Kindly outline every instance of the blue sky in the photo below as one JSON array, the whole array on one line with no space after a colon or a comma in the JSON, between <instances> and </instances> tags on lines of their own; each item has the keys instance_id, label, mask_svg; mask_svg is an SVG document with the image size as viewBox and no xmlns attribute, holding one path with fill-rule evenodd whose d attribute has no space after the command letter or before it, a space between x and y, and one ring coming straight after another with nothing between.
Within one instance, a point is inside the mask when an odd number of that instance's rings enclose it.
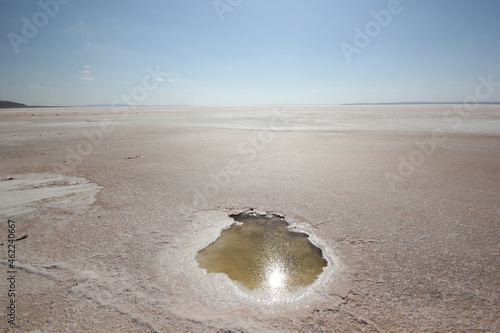
<instances>
[{"instance_id":1,"label":"blue sky","mask_svg":"<svg viewBox=\"0 0 500 333\"><path fill-rule=\"evenodd\" d=\"M31 105L66 105L111 104L125 94L144 92L144 79L148 84L147 94L141 96L140 105L238 105L273 104L328 104L415 101L461 101L474 94L480 76L500 82L500 0L400 0L336 0L81 0L2 0L0 4L0 99L20 102ZM487 101L500 101L499 85ZM345 45L355 48L356 52L346 53ZM157 71L155 82L147 68ZM356 37L358 30L366 35L364 40ZM381 14L380 22L376 21L372 11ZM33 24L38 31L28 30L26 24Z\"/></svg>"}]
</instances>

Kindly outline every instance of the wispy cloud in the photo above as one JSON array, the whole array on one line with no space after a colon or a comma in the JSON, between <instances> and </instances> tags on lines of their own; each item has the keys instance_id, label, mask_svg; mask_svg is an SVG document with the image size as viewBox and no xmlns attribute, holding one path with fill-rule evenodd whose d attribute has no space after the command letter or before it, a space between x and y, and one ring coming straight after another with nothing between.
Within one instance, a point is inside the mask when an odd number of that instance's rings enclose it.
<instances>
[{"instance_id":1,"label":"wispy cloud","mask_svg":"<svg viewBox=\"0 0 500 333\"><path fill-rule=\"evenodd\" d=\"M36 89L42 88L41 87L41 86L34 84L30 84L26 85L27 88Z\"/></svg>"},{"instance_id":2,"label":"wispy cloud","mask_svg":"<svg viewBox=\"0 0 500 333\"><path fill-rule=\"evenodd\" d=\"M92 48L100 48L101 46L99 44L95 44L90 42L87 42L87 46L88 46Z\"/></svg>"},{"instance_id":3,"label":"wispy cloud","mask_svg":"<svg viewBox=\"0 0 500 333\"><path fill-rule=\"evenodd\" d=\"M158 77L154 79L156 80L154 81L158 81L156 82L161 83L165 81L163 78L159 77Z\"/></svg>"},{"instance_id":4,"label":"wispy cloud","mask_svg":"<svg viewBox=\"0 0 500 333\"><path fill-rule=\"evenodd\" d=\"M172 83L176 81L175 79L169 79L166 81Z\"/></svg>"},{"instance_id":5,"label":"wispy cloud","mask_svg":"<svg viewBox=\"0 0 500 333\"><path fill-rule=\"evenodd\" d=\"M82 77L80 77L80 80L88 84L94 81L95 81L95 79L91 73L91 69L90 71L91 66L87 65L83 65L83 67L84 69L79 71L82 75Z\"/></svg>"}]
</instances>

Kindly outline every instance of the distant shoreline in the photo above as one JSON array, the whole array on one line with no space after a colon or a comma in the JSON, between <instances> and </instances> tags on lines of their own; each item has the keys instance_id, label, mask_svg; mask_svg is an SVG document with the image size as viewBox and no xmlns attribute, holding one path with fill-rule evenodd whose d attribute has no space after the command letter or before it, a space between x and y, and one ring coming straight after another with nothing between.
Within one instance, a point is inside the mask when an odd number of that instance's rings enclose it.
<instances>
[{"instance_id":1,"label":"distant shoreline","mask_svg":"<svg viewBox=\"0 0 500 333\"><path fill-rule=\"evenodd\" d=\"M6 101L0 100L0 109L10 109L29 108L46 108L66 107L68 106L31 106L20 103L10 101Z\"/></svg>"},{"instance_id":2,"label":"distant shoreline","mask_svg":"<svg viewBox=\"0 0 500 333\"><path fill-rule=\"evenodd\" d=\"M264 104L242 105L134 105L133 108L142 107L221 107L244 106L252 107L253 106L281 106L285 105L294 106L348 106L389 105L442 105L465 104L462 102L384 102L380 103L354 103L332 104ZM87 108L98 107L129 107L129 105L98 104L88 105L66 106L40 106L42 105L32 106L20 103L8 101L0 101L0 109L9 109L32 108L64 108L62 107L70 108L83 107ZM482 105L500 105L500 101L496 101L492 102L480 102L475 104Z\"/></svg>"}]
</instances>

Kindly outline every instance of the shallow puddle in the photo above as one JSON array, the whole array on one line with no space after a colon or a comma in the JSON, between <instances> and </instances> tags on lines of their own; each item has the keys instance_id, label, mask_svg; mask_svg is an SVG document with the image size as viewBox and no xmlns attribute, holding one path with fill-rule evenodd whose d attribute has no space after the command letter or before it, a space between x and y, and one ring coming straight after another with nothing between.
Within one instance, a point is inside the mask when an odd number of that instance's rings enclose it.
<instances>
[{"instance_id":1,"label":"shallow puddle","mask_svg":"<svg viewBox=\"0 0 500 333\"><path fill-rule=\"evenodd\" d=\"M231 280L240 282L249 289L258 289L293 292L299 288L312 284L327 265L327 261L323 257L322 250L310 243L308 234L290 231L284 219L277 216L254 216L241 214L230 216L236 221L228 229L222 230L220 237L205 248L199 251L196 257L199 267L206 269L208 273L214 272L227 274Z\"/></svg>"}]
</instances>

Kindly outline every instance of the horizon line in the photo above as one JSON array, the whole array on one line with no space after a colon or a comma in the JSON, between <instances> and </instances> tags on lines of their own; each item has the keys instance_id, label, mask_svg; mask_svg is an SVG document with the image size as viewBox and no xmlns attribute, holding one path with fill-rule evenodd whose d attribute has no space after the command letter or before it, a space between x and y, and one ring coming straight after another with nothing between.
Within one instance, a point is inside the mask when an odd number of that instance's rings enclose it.
<instances>
[{"instance_id":1,"label":"horizon line","mask_svg":"<svg viewBox=\"0 0 500 333\"><path fill-rule=\"evenodd\" d=\"M236 107L234 106L242 107L249 106L247 107L256 106L283 106L287 105L292 106L353 106L360 105L358 106L369 105L444 105L465 104L467 103L454 101L440 102L421 101L415 102L376 102L372 103L368 102L350 103L315 104L236 104L227 105L207 104L169 104L147 105L110 104L101 104L69 105L28 105L21 103L13 102L6 100L2 100L1 102L7 102L19 105L18 106L4 107L2 108L50 108L69 107L73 108L82 107L157 107ZM474 104L483 105L499 105L500 101L493 101L489 102L479 102Z\"/></svg>"}]
</instances>

